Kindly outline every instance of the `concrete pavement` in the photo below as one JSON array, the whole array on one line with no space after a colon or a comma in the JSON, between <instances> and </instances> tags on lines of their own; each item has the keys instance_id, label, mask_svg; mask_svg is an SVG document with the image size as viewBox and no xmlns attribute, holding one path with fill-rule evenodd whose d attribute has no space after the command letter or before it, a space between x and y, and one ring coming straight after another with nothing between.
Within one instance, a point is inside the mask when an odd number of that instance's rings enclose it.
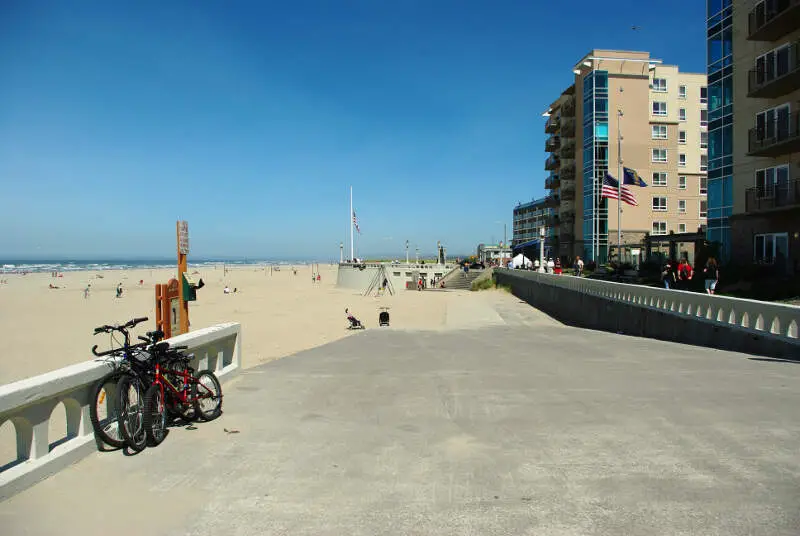
<instances>
[{"instance_id":1,"label":"concrete pavement","mask_svg":"<svg viewBox=\"0 0 800 536\"><path fill-rule=\"evenodd\" d=\"M225 387L224 416L191 429L173 429L163 445L132 457L116 452L94 455L0 505L0 526L6 535L205 534L248 535L504 534L579 535L796 535L800 526L800 368L799 364L562 326L508 295L481 296L497 315L488 328L409 332L372 328L346 339L243 372Z\"/></svg>"}]
</instances>

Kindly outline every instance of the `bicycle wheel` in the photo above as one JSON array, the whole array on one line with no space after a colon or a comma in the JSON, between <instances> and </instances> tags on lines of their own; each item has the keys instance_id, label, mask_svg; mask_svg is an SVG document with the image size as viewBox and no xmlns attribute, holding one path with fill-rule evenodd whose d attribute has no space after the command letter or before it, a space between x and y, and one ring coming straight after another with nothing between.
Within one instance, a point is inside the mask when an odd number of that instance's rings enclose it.
<instances>
[{"instance_id":1,"label":"bicycle wheel","mask_svg":"<svg viewBox=\"0 0 800 536\"><path fill-rule=\"evenodd\" d=\"M125 442L133 451L140 452L147 446L147 437L143 423L144 411L144 395L146 387L140 377L132 374L127 374L121 378L118 385L119 429Z\"/></svg>"},{"instance_id":2,"label":"bicycle wheel","mask_svg":"<svg viewBox=\"0 0 800 536\"><path fill-rule=\"evenodd\" d=\"M121 448L125 446L125 441L121 434L118 419L119 410L117 392L117 385L119 380L125 373L121 371L113 371L97 382L92 392L90 400L90 419L94 430L97 437L106 444L115 448Z\"/></svg>"},{"instance_id":3,"label":"bicycle wheel","mask_svg":"<svg viewBox=\"0 0 800 536\"><path fill-rule=\"evenodd\" d=\"M163 441L168 433L167 424L167 414L163 391L160 385L153 383L145 394L144 401L144 411L143 422L148 442L152 446L157 446Z\"/></svg>"},{"instance_id":4,"label":"bicycle wheel","mask_svg":"<svg viewBox=\"0 0 800 536\"><path fill-rule=\"evenodd\" d=\"M205 370L200 372L196 375L191 387L191 395L194 402L195 414L196 418L206 421L210 421L217 418L221 414L222 402L222 392L220 383L217 377L210 370Z\"/></svg>"}]
</instances>

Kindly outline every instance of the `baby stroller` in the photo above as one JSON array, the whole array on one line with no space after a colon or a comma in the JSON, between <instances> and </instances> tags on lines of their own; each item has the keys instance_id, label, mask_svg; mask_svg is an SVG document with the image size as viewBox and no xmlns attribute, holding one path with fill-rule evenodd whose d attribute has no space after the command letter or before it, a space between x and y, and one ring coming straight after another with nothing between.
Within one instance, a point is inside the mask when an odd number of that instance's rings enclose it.
<instances>
[{"instance_id":1,"label":"baby stroller","mask_svg":"<svg viewBox=\"0 0 800 536\"><path fill-rule=\"evenodd\" d=\"M379 326L389 326L389 315L388 308L382 307L380 312L379 315Z\"/></svg>"},{"instance_id":2,"label":"baby stroller","mask_svg":"<svg viewBox=\"0 0 800 536\"><path fill-rule=\"evenodd\" d=\"M350 314L348 309L344 309L350 324L347 329L365 329L362 323L351 314Z\"/></svg>"}]
</instances>

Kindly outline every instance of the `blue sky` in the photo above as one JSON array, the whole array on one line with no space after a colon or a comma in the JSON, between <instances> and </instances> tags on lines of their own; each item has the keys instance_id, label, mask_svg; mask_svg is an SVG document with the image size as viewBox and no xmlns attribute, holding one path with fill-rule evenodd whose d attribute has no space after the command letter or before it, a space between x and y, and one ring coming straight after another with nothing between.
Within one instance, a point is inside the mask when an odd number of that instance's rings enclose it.
<instances>
[{"instance_id":1,"label":"blue sky","mask_svg":"<svg viewBox=\"0 0 800 536\"><path fill-rule=\"evenodd\" d=\"M0 10L0 258L41 257L170 257L174 251L174 220L189 220L193 257L337 258L339 242L348 234L348 192L351 185L362 234L357 242L361 255L403 255L405 240L430 253L439 239L453 252L471 252L477 243L501 239L505 221L510 238L513 206L544 194L543 110L571 81L571 66L592 48L644 50L686 71L705 71L704 1L682 0L659 4L630 0L569 2L440 0L291 1L83 2L4 0Z\"/></svg>"}]
</instances>

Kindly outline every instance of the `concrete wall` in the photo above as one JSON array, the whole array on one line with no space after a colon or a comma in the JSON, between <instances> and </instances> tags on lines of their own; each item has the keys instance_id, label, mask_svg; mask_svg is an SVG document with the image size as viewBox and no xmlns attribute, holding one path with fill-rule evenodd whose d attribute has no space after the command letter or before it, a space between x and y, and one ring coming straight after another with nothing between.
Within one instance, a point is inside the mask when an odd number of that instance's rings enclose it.
<instances>
[{"instance_id":1,"label":"concrete wall","mask_svg":"<svg viewBox=\"0 0 800 536\"><path fill-rule=\"evenodd\" d=\"M16 461L0 468L0 501L24 489L97 450L98 446L90 419L91 394L95 384L111 370L111 361L96 359L9 384L0 386L0 426L7 422L13 425L16 442ZM241 360L241 331L239 323L229 323L202 329L171 338L168 342L173 345L188 345L187 353L195 354L191 365L197 370L211 369L221 379L238 370ZM48 437L50 420L55 409L63 404L67 413L67 433L64 439Z\"/></svg>"},{"instance_id":2,"label":"concrete wall","mask_svg":"<svg viewBox=\"0 0 800 536\"><path fill-rule=\"evenodd\" d=\"M800 360L800 340L797 335L800 324L800 307L741 299L578 278L496 268L494 272L498 284L508 285L516 296L557 319L571 325L708 347L787 359Z\"/></svg>"},{"instance_id":3,"label":"concrete wall","mask_svg":"<svg viewBox=\"0 0 800 536\"><path fill-rule=\"evenodd\" d=\"M370 263L356 264L344 263L339 265L337 276L337 286L364 293L379 272L381 266L385 267L385 272L393 291L398 292L404 290L407 281L413 281L413 272L419 272L428 281L433 277L442 278L456 266L452 264L443 265L439 264L413 264Z\"/></svg>"}]
</instances>

